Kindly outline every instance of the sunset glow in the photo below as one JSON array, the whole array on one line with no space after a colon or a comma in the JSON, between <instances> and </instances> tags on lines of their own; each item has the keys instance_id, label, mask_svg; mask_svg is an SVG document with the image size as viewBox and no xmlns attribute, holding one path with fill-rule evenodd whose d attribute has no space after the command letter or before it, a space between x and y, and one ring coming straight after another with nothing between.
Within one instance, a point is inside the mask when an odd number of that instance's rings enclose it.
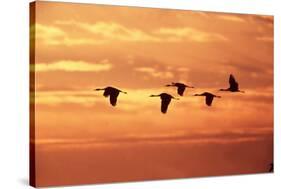
<instances>
[{"instance_id":1,"label":"sunset glow","mask_svg":"<svg viewBox=\"0 0 281 189\"><path fill-rule=\"evenodd\" d=\"M48 2L38 1L36 5L36 22L30 27L35 35L35 65L31 66L31 72L35 72L35 128L36 182L38 186L63 185L179 178L267 172L269 164L273 162L273 16L246 15L159 9ZM184 96L172 101L166 114L160 113L160 98L149 98L150 95L165 92L177 97L176 88L164 86L172 82L182 82L195 87L186 89ZM127 92L127 94L120 93L116 107L110 106L108 98L103 97L103 91L94 91L95 88L102 88L108 86L114 86ZM244 93L223 92L218 89L229 87L228 80L230 73L234 75ZM214 101L211 107L206 107L204 97L196 97L192 95L208 91L223 97Z\"/></svg>"}]
</instances>

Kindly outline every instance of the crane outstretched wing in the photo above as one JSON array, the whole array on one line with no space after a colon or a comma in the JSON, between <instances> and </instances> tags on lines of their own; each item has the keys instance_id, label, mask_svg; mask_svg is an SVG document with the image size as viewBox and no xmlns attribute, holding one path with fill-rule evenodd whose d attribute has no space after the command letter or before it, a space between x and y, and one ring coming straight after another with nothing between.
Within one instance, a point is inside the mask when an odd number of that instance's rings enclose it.
<instances>
[{"instance_id":1,"label":"crane outstretched wing","mask_svg":"<svg viewBox=\"0 0 281 189\"><path fill-rule=\"evenodd\" d=\"M207 95L205 99L206 105L211 106L212 104L212 103L214 96L212 96L208 95L208 97Z\"/></svg>"},{"instance_id":2,"label":"crane outstretched wing","mask_svg":"<svg viewBox=\"0 0 281 189\"><path fill-rule=\"evenodd\" d=\"M178 94L181 96L183 96L185 90L185 86L179 86L177 89Z\"/></svg>"},{"instance_id":3,"label":"crane outstretched wing","mask_svg":"<svg viewBox=\"0 0 281 189\"><path fill-rule=\"evenodd\" d=\"M238 90L239 86L239 85L236 81L233 75L231 74L230 73L229 81L230 89L233 90Z\"/></svg>"},{"instance_id":4,"label":"crane outstretched wing","mask_svg":"<svg viewBox=\"0 0 281 189\"><path fill-rule=\"evenodd\" d=\"M161 101L161 111L162 113L166 113L169 105L171 101L171 98L164 98L166 99L162 98Z\"/></svg>"}]
</instances>

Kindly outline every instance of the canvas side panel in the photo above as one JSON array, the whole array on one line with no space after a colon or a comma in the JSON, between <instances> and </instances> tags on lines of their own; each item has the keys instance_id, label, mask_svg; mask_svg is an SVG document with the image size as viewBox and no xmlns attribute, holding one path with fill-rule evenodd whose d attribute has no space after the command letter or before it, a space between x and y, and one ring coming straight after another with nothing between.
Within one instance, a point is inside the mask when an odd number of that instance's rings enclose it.
<instances>
[{"instance_id":1,"label":"canvas side panel","mask_svg":"<svg viewBox=\"0 0 281 189\"><path fill-rule=\"evenodd\" d=\"M30 6L30 49L29 53L30 67L29 71L30 87L29 91L30 95L29 103L30 109L30 126L29 130L30 134L29 153L29 181L31 186L35 187L36 185L36 178L35 151L35 69L34 71L35 65L35 29L36 7L36 3L31 1Z\"/></svg>"}]
</instances>

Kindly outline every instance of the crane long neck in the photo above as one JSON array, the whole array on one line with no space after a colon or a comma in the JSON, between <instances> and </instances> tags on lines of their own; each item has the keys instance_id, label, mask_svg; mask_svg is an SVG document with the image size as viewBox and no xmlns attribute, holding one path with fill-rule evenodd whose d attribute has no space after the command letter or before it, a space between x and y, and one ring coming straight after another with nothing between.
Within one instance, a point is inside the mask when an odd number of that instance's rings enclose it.
<instances>
[{"instance_id":1,"label":"crane long neck","mask_svg":"<svg viewBox=\"0 0 281 189\"><path fill-rule=\"evenodd\" d=\"M226 89L220 89L220 91L229 91L231 89L228 88Z\"/></svg>"},{"instance_id":2,"label":"crane long neck","mask_svg":"<svg viewBox=\"0 0 281 189\"><path fill-rule=\"evenodd\" d=\"M167 87L176 86L174 84L168 84L166 85Z\"/></svg>"},{"instance_id":3,"label":"crane long neck","mask_svg":"<svg viewBox=\"0 0 281 189\"><path fill-rule=\"evenodd\" d=\"M105 88L98 88L94 90L97 90L95 91L105 90Z\"/></svg>"}]
</instances>

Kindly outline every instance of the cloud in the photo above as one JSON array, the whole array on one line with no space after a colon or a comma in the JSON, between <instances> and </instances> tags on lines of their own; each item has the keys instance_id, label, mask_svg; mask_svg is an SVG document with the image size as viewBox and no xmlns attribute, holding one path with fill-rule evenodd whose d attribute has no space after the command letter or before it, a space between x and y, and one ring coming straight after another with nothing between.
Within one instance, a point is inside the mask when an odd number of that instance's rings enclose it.
<instances>
[{"instance_id":1,"label":"cloud","mask_svg":"<svg viewBox=\"0 0 281 189\"><path fill-rule=\"evenodd\" d=\"M79 45L100 44L104 42L100 40L95 40L88 38L83 38L79 37L79 38L70 37L67 32L58 27L40 24L36 23L38 24L35 24L35 35L36 39L41 40L42 40L42 42L48 45L64 45L68 46Z\"/></svg>"},{"instance_id":2,"label":"cloud","mask_svg":"<svg viewBox=\"0 0 281 189\"><path fill-rule=\"evenodd\" d=\"M218 15L217 18L224 20L236 22L240 22L241 23L245 22L245 20L239 16L231 15Z\"/></svg>"},{"instance_id":3,"label":"cloud","mask_svg":"<svg viewBox=\"0 0 281 189\"><path fill-rule=\"evenodd\" d=\"M227 41L228 39L224 36L223 35L209 32L205 32L198 30L194 28L188 27L183 27L179 28L161 28L153 33L161 36L161 38L165 38L168 41L177 41L188 40L202 43L204 42L223 41Z\"/></svg>"},{"instance_id":4,"label":"cloud","mask_svg":"<svg viewBox=\"0 0 281 189\"><path fill-rule=\"evenodd\" d=\"M274 41L273 37L269 36L265 36L261 37L257 37L256 40L266 42L273 42Z\"/></svg>"},{"instance_id":5,"label":"cloud","mask_svg":"<svg viewBox=\"0 0 281 189\"><path fill-rule=\"evenodd\" d=\"M51 63L39 63L35 64L35 68L36 72L41 72L56 71L75 72L96 72L107 71L111 69L112 68L112 64L110 64L108 60L104 60L98 63L87 62L83 61L63 60Z\"/></svg>"},{"instance_id":6,"label":"cloud","mask_svg":"<svg viewBox=\"0 0 281 189\"><path fill-rule=\"evenodd\" d=\"M259 15L252 15L251 18L256 21L264 24L268 24L268 26L273 26L274 21L274 17L273 16Z\"/></svg>"},{"instance_id":7,"label":"cloud","mask_svg":"<svg viewBox=\"0 0 281 189\"><path fill-rule=\"evenodd\" d=\"M36 37L44 39L50 39L63 37L67 34L64 31L57 27L52 26L48 26L40 24L36 24L35 27L36 30L35 31Z\"/></svg>"},{"instance_id":8,"label":"cloud","mask_svg":"<svg viewBox=\"0 0 281 189\"><path fill-rule=\"evenodd\" d=\"M53 90L42 90L42 88L37 89L35 95L37 105L38 104L62 105L66 104L89 105L98 105L95 103L100 102L107 105L108 103L108 99L105 99L102 95L103 92L96 92L91 89L96 88L91 86L86 89L80 90L72 90L74 89L66 90L61 89ZM153 89L147 90L149 89L141 90L130 90L126 88L122 90L129 92L130 95L123 96L126 98L124 98L120 95L118 99L123 101L123 106L118 108L124 108L124 106L130 106L130 111L131 110L136 109L140 107L140 105L136 106L138 102L142 101L142 105L149 105L150 102L147 102L147 97L154 92L158 90L158 91L162 89L161 88Z\"/></svg>"},{"instance_id":9,"label":"cloud","mask_svg":"<svg viewBox=\"0 0 281 189\"><path fill-rule=\"evenodd\" d=\"M81 45L98 45L105 44L111 41L132 42L151 42L155 43L168 42L179 42L188 40L191 41L203 43L204 42L225 41L229 40L226 37L220 34L206 32L190 27L183 27L173 28L167 27L156 29L150 32L135 28L130 28L115 22L101 22L91 23L71 21L56 21L56 26L45 25L37 23L35 26L36 30L36 38L40 40L44 43L48 45L64 45L68 46ZM69 32L65 32L61 27L74 27L89 33L93 35L90 38L85 32L85 37L80 37L84 34L82 32L79 37L73 36Z\"/></svg>"},{"instance_id":10,"label":"cloud","mask_svg":"<svg viewBox=\"0 0 281 189\"><path fill-rule=\"evenodd\" d=\"M128 28L120 24L113 22L97 22L93 24L86 23L73 21L57 21L56 24L60 25L64 25L73 26L89 32L93 34L99 35L103 37L108 40L127 41L131 41L135 42L142 41L152 41L156 42L162 40L155 36L151 35L150 34L138 29L134 28Z\"/></svg>"},{"instance_id":11,"label":"cloud","mask_svg":"<svg viewBox=\"0 0 281 189\"><path fill-rule=\"evenodd\" d=\"M271 139L273 135L272 129L265 129L261 129L251 130L246 131L242 130L222 131L216 132L200 132L194 133L176 132L169 134L128 134L121 137L102 137L79 139L80 138L73 139L69 139L49 138L36 140L35 143L38 145L53 145L61 147L70 147L76 145L87 147L92 146L102 146L107 145L111 146L116 144L118 147L120 143L127 144L135 144L133 145L142 144L197 144L219 144L223 145L231 143L236 143L253 142L267 140Z\"/></svg>"},{"instance_id":12,"label":"cloud","mask_svg":"<svg viewBox=\"0 0 281 189\"><path fill-rule=\"evenodd\" d=\"M194 15L201 16L205 18L206 18L210 17L210 13L209 12L199 11L190 11L189 14Z\"/></svg>"},{"instance_id":13,"label":"cloud","mask_svg":"<svg viewBox=\"0 0 281 189\"><path fill-rule=\"evenodd\" d=\"M43 92L39 91L35 93L35 100L36 104L56 105L63 104L79 104L84 106L85 105L91 105L97 102L97 96L91 91L57 91Z\"/></svg>"},{"instance_id":14,"label":"cloud","mask_svg":"<svg viewBox=\"0 0 281 189\"><path fill-rule=\"evenodd\" d=\"M183 27L173 28L167 27L156 29L152 32L148 32L143 30L134 28L130 28L115 22L97 22L92 24L83 22L69 21L57 21L56 24L64 26L68 26L75 27L80 29L91 33L102 39L100 39L101 43L105 43L109 40L117 41L136 42L157 42L155 43L164 42L179 42L187 40L198 42L228 41L226 37L220 34L205 32L199 30L194 28L188 27Z\"/></svg>"},{"instance_id":15,"label":"cloud","mask_svg":"<svg viewBox=\"0 0 281 189\"><path fill-rule=\"evenodd\" d=\"M136 71L149 74L151 76L157 78L164 78L168 79L169 78L173 78L174 76L175 75L171 72L167 71L157 71L156 69L149 67L139 67L134 69L136 70Z\"/></svg>"}]
</instances>

